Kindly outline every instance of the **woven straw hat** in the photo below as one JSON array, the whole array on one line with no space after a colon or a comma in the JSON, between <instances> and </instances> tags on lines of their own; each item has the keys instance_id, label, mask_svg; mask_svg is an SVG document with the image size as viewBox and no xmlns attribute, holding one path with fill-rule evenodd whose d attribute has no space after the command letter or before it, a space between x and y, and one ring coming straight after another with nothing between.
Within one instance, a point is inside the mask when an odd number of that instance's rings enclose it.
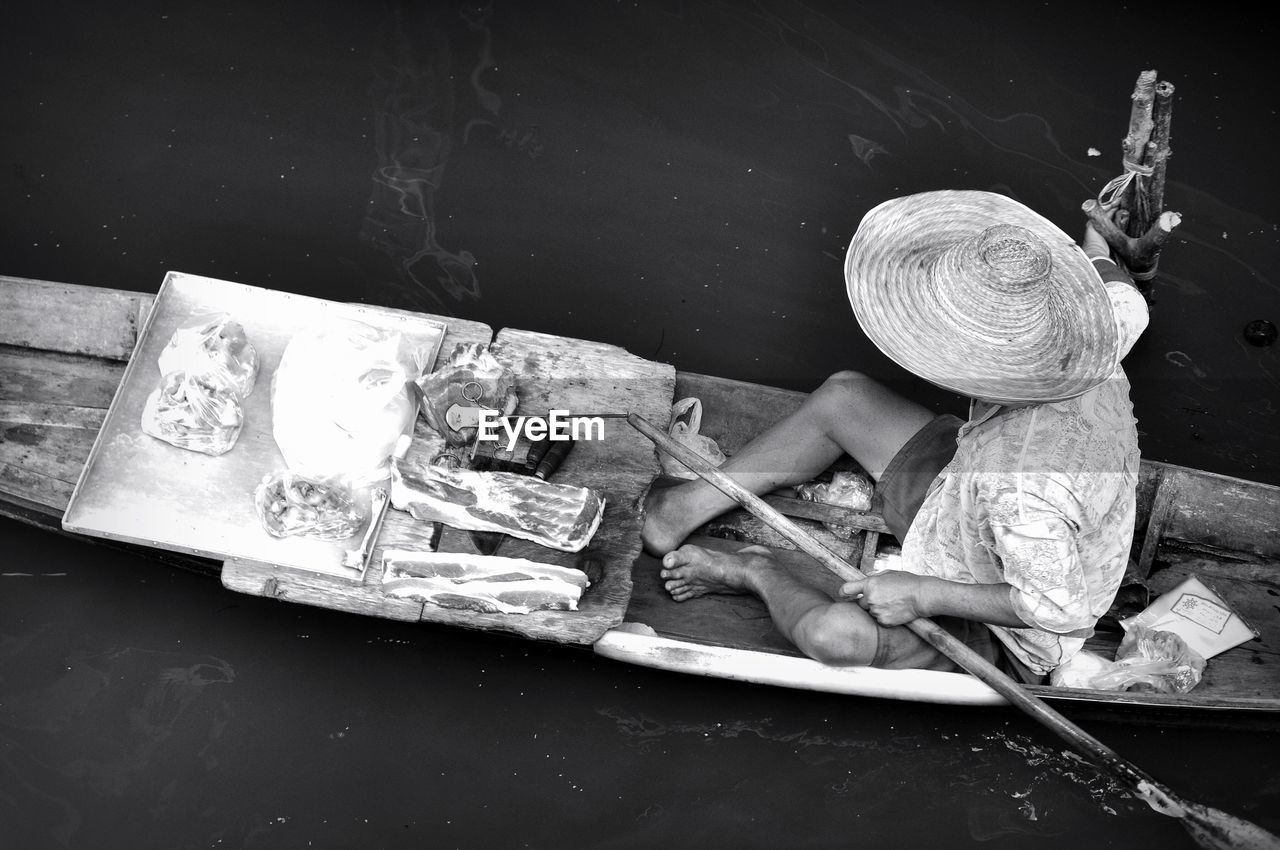
<instances>
[{"instance_id":1,"label":"woven straw hat","mask_svg":"<svg viewBox=\"0 0 1280 850\"><path fill-rule=\"evenodd\" d=\"M866 214L847 251L845 273L848 295L860 326L883 353L909 371L947 390L999 403L1051 402L1078 396L1108 379L1118 362L1119 340L1108 295L1099 275L1078 245L1055 225L1022 204L989 191L948 191L921 193L884 202Z\"/></svg>"}]
</instances>

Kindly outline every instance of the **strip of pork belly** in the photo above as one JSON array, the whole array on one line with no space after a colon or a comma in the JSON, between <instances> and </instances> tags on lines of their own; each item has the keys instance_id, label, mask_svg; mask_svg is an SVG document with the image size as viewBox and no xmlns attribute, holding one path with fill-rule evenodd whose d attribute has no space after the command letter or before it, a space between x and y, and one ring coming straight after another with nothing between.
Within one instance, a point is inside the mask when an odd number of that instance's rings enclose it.
<instances>
[{"instance_id":1,"label":"strip of pork belly","mask_svg":"<svg viewBox=\"0 0 1280 850\"><path fill-rule=\"evenodd\" d=\"M392 507L408 512L419 520L440 522L458 529L500 532L563 551L576 552L585 547L598 528L604 509L604 498L589 488L546 481L530 476L504 472L484 472L436 467L400 458L392 458Z\"/></svg>"},{"instance_id":2,"label":"strip of pork belly","mask_svg":"<svg viewBox=\"0 0 1280 850\"><path fill-rule=\"evenodd\" d=\"M535 610L575 610L588 581L585 573L574 569L538 563L525 559L450 553L420 553L389 549L384 555L383 590L387 595L404 598L416 598L441 607L470 610L486 613L525 614Z\"/></svg>"}]
</instances>

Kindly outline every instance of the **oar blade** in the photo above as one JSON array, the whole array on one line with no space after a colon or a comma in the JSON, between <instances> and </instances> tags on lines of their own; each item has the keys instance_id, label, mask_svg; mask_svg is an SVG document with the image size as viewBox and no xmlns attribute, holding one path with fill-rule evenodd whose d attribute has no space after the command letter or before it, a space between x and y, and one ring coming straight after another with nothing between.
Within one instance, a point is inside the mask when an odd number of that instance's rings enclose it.
<instances>
[{"instance_id":1,"label":"oar blade","mask_svg":"<svg viewBox=\"0 0 1280 850\"><path fill-rule=\"evenodd\" d=\"M1219 810L1197 803L1182 801L1185 813L1181 820L1184 827L1199 846L1208 850L1280 850L1280 837L1251 822Z\"/></svg>"}]
</instances>

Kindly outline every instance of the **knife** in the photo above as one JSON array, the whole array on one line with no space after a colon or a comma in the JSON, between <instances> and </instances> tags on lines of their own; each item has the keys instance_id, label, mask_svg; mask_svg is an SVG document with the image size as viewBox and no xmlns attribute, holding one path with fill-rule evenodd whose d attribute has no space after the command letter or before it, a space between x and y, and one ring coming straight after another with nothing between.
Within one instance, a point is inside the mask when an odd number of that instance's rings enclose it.
<instances>
[{"instance_id":1,"label":"knife","mask_svg":"<svg viewBox=\"0 0 1280 850\"><path fill-rule=\"evenodd\" d=\"M527 457L523 465L510 470L518 474L528 474L545 481L558 469L573 448L575 441L571 439L558 440L544 439L530 445ZM471 531L470 535L473 544L481 555L494 555L509 535L502 532L488 531ZM481 461L481 468L489 468L490 464L486 461Z\"/></svg>"}]
</instances>

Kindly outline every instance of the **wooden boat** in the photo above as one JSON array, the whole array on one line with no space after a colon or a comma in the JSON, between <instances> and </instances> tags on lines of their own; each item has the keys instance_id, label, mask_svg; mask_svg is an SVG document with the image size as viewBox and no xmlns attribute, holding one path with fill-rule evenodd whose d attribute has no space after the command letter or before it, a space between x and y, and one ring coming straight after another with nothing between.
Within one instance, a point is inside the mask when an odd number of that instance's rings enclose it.
<instances>
[{"instance_id":1,"label":"wooden boat","mask_svg":"<svg viewBox=\"0 0 1280 850\"><path fill-rule=\"evenodd\" d=\"M656 561L639 552L639 499L659 470L651 444L621 425L609 439L576 450L558 476L605 491L610 507L596 539L581 555L557 554L551 561L584 567L593 580L577 611L500 615L452 610L381 594L377 561L364 576L349 576L126 534L93 533L93 540L140 550L162 562L221 576L224 585L233 590L365 614L509 633L522 638L588 646L603 657L675 671L833 693L956 704L996 705L1004 700L967 674L827 667L804 657L773 628L761 603L749 597L710 597L674 604L658 583ZM0 515L62 533L84 521L87 489L107 461L113 428L126 428L130 386L146 385L152 347L164 332L157 295L0 277ZM1145 460L1141 467L1134 559L1152 599L1194 574L1207 582L1260 636L1212 659L1198 687L1183 696L1034 686L1029 689L1063 708L1089 707L1136 717L1150 713L1272 728L1280 718L1280 487ZM693 396L704 402L703 429L730 455L762 428L801 403L802 393L673 370L606 345L508 329L442 317L421 317L446 323L445 351L458 341L487 341L506 360L523 364L518 391L530 409L635 410L664 425L673 400ZM893 542L879 516L774 495L769 501L802 522L848 560L866 565ZM778 549L793 569L818 586L832 588L836 579L742 511L711 522L701 533L755 541ZM380 536L380 549L419 543L424 534L408 516L392 512ZM1104 619L1089 648L1110 657L1119 641L1120 630ZM438 543L442 551L468 551L467 535L447 529ZM548 559L547 551L515 540L502 554ZM388 320L415 320L414 313L361 307ZM145 497L136 483L117 494L122 499Z\"/></svg>"}]
</instances>

